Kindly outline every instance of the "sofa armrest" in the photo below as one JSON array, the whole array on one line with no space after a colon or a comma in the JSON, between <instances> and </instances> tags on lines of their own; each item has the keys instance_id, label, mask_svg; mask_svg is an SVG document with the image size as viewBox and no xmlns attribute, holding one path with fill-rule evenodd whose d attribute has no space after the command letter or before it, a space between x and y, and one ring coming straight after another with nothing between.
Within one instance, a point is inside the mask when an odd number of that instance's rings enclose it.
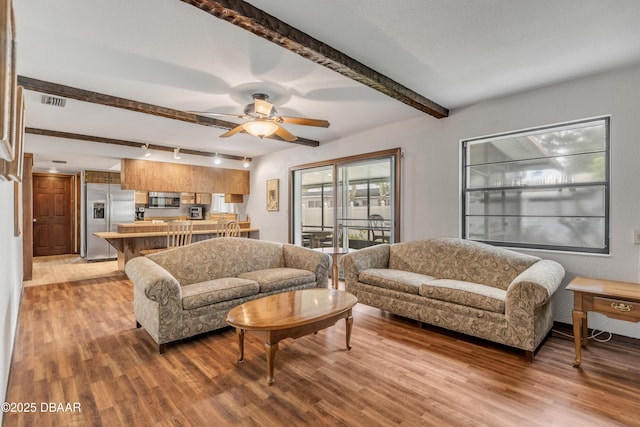
<instances>
[{"instance_id":1,"label":"sofa armrest","mask_svg":"<svg viewBox=\"0 0 640 427\"><path fill-rule=\"evenodd\" d=\"M316 276L318 287L322 287L327 285L328 275L332 262L331 257L327 254L303 247L290 244L284 244L283 249L284 259L286 267L312 271Z\"/></svg>"},{"instance_id":2,"label":"sofa armrest","mask_svg":"<svg viewBox=\"0 0 640 427\"><path fill-rule=\"evenodd\" d=\"M357 282L359 273L367 269L374 268L388 268L389 262L390 248L390 244L381 244L369 247L353 252L348 253L341 258L341 262L345 273L345 283L353 283Z\"/></svg>"},{"instance_id":3,"label":"sofa armrest","mask_svg":"<svg viewBox=\"0 0 640 427\"><path fill-rule=\"evenodd\" d=\"M524 271L514 279L507 289L505 308L507 316L516 311L524 309L528 312L532 312L537 308L547 303L560 286L565 274L564 268L557 262L550 260L540 260Z\"/></svg>"},{"instance_id":4,"label":"sofa armrest","mask_svg":"<svg viewBox=\"0 0 640 427\"><path fill-rule=\"evenodd\" d=\"M125 271L127 275L133 283L134 287L143 290L144 294L151 300L157 302L161 305L166 305L170 299L180 301L182 297L182 291L179 282L165 269L152 260L145 257L136 257L129 261L125 266Z\"/></svg>"}]
</instances>

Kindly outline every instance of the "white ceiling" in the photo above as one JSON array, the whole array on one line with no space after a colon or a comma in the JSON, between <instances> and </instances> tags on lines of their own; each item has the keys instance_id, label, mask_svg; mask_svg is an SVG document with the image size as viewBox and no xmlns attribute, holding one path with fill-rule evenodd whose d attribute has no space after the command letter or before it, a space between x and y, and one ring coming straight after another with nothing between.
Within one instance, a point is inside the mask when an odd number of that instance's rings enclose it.
<instances>
[{"instance_id":1,"label":"white ceiling","mask_svg":"<svg viewBox=\"0 0 640 427\"><path fill-rule=\"evenodd\" d=\"M329 129L290 125L284 126L295 135L328 143L369 128L420 117L430 121L434 118L178 0L14 0L18 41L18 75L181 110L201 110L240 114L254 92L266 92L281 114L330 120ZM451 110L488 99L640 62L640 0L408 0L393 3L386 0L314 1L254 0L250 3ZM222 140L223 130L68 99L64 108L41 105L39 93L27 91L26 126L168 146L253 157L292 147L291 143L256 138L242 133ZM52 160L66 160L68 165L57 165L58 171L67 172L83 169L119 169L119 158L141 156L141 149L26 134L25 151L34 153L36 170L49 170ZM210 158L183 155L182 162L210 164ZM173 161L169 153L154 152L152 160ZM240 167L239 162L224 161L222 167Z\"/></svg>"}]
</instances>

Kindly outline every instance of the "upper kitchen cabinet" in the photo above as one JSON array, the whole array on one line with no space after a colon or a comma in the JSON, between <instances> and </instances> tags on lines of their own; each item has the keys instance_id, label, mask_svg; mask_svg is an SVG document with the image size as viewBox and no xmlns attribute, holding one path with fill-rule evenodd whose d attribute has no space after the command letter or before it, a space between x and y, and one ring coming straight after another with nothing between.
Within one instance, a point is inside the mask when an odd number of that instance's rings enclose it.
<instances>
[{"instance_id":1,"label":"upper kitchen cabinet","mask_svg":"<svg viewBox=\"0 0 640 427\"><path fill-rule=\"evenodd\" d=\"M212 203L212 197L211 193L188 193L182 192L180 196L180 204L188 204L209 205Z\"/></svg>"},{"instance_id":2,"label":"upper kitchen cabinet","mask_svg":"<svg viewBox=\"0 0 640 427\"><path fill-rule=\"evenodd\" d=\"M138 204L144 204L144 205L148 204L148 192L139 191L135 191L135 203Z\"/></svg>"},{"instance_id":3,"label":"upper kitchen cabinet","mask_svg":"<svg viewBox=\"0 0 640 427\"><path fill-rule=\"evenodd\" d=\"M188 189L196 193L213 193L250 194L249 171L217 168L132 159L123 159L121 166L121 179L123 189L135 189L141 191L182 192Z\"/></svg>"},{"instance_id":4,"label":"upper kitchen cabinet","mask_svg":"<svg viewBox=\"0 0 640 427\"><path fill-rule=\"evenodd\" d=\"M190 204L195 204L196 197L196 193L189 193L181 192L180 195L180 203L181 205Z\"/></svg>"},{"instance_id":5,"label":"upper kitchen cabinet","mask_svg":"<svg viewBox=\"0 0 640 427\"><path fill-rule=\"evenodd\" d=\"M241 194L225 194L224 197L224 202L227 203L243 203L243 195Z\"/></svg>"},{"instance_id":6,"label":"upper kitchen cabinet","mask_svg":"<svg viewBox=\"0 0 640 427\"><path fill-rule=\"evenodd\" d=\"M121 178L120 173L115 172L95 171L90 171L88 170L84 172L85 179L85 183L121 184Z\"/></svg>"},{"instance_id":7,"label":"upper kitchen cabinet","mask_svg":"<svg viewBox=\"0 0 640 427\"><path fill-rule=\"evenodd\" d=\"M249 171L245 170L234 170L226 169L223 177L224 181L224 191L213 191L216 192L228 194L249 194Z\"/></svg>"},{"instance_id":8,"label":"upper kitchen cabinet","mask_svg":"<svg viewBox=\"0 0 640 427\"><path fill-rule=\"evenodd\" d=\"M196 198L195 202L196 204L209 205L212 203L212 194L210 193L196 193Z\"/></svg>"}]
</instances>

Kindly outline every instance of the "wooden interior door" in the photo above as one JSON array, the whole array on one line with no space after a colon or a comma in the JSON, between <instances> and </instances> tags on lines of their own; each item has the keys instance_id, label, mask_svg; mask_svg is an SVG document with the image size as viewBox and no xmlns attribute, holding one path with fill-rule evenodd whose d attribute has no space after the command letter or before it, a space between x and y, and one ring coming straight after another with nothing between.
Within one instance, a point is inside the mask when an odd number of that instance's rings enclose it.
<instances>
[{"instance_id":1,"label":"wooden interior door","mask_svg":"<svg viewBox=\"0 0 640 427\"><path fill-rule=\"evenodd\" d=\"M72 215L71 210L72 202L73 176L37 174L33 174L33 199L34 203L33 244L34 256L40 256L59 255L72 253L71 247L72 237Z\"/></svg>"}]
</instances>

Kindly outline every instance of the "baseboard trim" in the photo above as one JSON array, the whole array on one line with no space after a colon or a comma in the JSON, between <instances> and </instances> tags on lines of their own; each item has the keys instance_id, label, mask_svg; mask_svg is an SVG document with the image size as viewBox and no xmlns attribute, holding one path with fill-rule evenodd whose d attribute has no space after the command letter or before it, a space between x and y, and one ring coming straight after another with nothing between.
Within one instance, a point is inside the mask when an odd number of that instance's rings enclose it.
<instances>
[{"instance_id":1,"label":"baseboard trim","mask_svg":"<svg viewBox=\"0 0 640 427\"><path fill-rule=\"evenodd\" d=\"M640 339L635 338L617 334L606 331L604 332L611 333L611 338L610 342L613 342L627 346L640 349ZM573 326L574 325L562 322L554 321L552 332L553 330L557 330L563 333L573 336ZM588 336L595 332L600 332L601 330L588 328Z\"/></svg>"}]
</instances>

